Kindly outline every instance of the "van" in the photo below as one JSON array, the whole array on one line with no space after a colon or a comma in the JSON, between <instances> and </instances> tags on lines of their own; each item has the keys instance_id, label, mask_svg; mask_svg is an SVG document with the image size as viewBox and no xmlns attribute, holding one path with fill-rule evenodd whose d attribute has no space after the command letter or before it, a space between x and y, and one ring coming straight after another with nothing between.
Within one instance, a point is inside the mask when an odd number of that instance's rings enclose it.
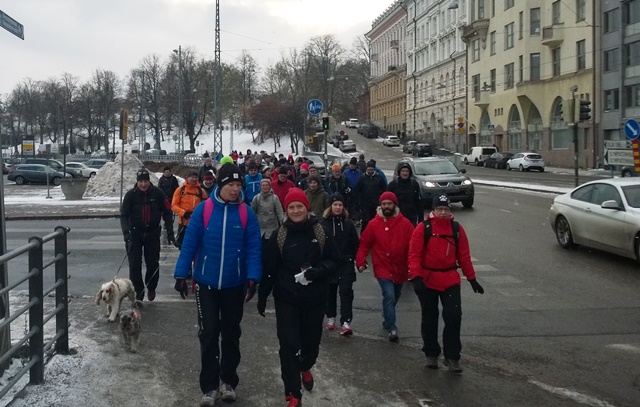
<instances>
[{"instance_id":1,"label":"van","mask_svg":"<svg viewBox=\"0 0 640 407\"><path fill-rule=\"evenodd\" d=\"M138 145L125 145L124 148L124 152L126 153L138 155L140 151L140 149Z\"/></svg>"},{"instance_id":2,"label":"van","mask_svg":"<svg viewBox=\"0 0 640 407\"><path fill-rule=\"evenodd\" d=\"M359 120L356 118L350 118L346 125L347 125L348 128L358 128L359 126Z\"/></svg>"},{"instance_id":3,"label":"van","mask_svg":"<svg viewBox=\"0 0 640 407\"><path fill-rule=\"evenodd\" d=\"M473 163L477 166L482 166L485 160L498 151L497 147L493 146L475 146L470 149L468 154L464 155L463 159L464 165L469 165L469 163Z\"/></svg>"}]
</instances>

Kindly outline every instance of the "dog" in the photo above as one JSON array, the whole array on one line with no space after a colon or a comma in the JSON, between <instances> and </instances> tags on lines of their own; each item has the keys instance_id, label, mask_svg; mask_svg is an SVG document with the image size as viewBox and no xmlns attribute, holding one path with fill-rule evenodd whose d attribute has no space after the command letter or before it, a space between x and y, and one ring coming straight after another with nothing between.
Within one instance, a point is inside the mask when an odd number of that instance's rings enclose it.
<instances>
[{"instance_id":1,"label":"dog","mask_svg":"<svg viewBox=\"0 0 640 407\"><path fill-rule=\"evenodd\" d=\"M136 305L136 294L132 281L125 278L117 278L110 282L103 284L100 290L96 295L95 300L96 306L103 302L107 304L107 311L108 321L114 322L119 312L122 301L126 298L130 298L132 305Z\"/></svg>"},{"instance_id":2,"label":"dog","mask_svg":"<svg viewBox=\"0 0 640 407\"><path fill-rule=\"evenodd\" d=\"M136 354L139 341L139 337L141 328L140 319L140 315L137 310L130 309L121 313L119 326L122 339L126 346L130 346L130 351Z\"/></svg>"}]
</instances>

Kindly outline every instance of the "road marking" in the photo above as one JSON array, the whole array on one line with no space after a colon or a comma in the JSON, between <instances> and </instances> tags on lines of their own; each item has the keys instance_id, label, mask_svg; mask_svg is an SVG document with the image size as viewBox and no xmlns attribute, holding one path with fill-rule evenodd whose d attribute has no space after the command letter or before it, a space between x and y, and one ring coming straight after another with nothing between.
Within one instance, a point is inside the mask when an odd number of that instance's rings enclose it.
<instances>
[{"instance_id":1,"label":"road marking","mask_svg":"<svg viewBox=\"0 0 640 407\"><path fill-rule=\"evenodd\" d=\"M528 382L545 390L553 394L558 395L562 397L568 398L582 404L595 407L615 407L615 406L604 401L591 396L580 393L576 391L564 388L552 386L535 380L528 380Z\"/></svg>"},{"instance_id":2,"label":"road marking","mask_svg":"<svg viewBox=\"0 0 640 407\"><path fill-rule=\"evenodd\" d=\"M634 345L628 344L610 344L605 347L628 352L640 354L640 347Z\"/></svg>"},{"instance_id":3,"label":"road marking","mask_svg":"<svg viewBox=\"0 0 640 407\"><path fill-rule=\"evenodd\" d=\"M547 295L534 288L517 288L513 287L511 288L504 288L496 289L497 292L505 296L510 297L543 297Z\"/></svg>"},{"instance_id":4,"label":"road marking","mask_svg":"<svg viewBox=\"0 0 640 407\"><path fill-rule=\"evenodd\" d=\"M512 213L512 211L504 209L500 209L501 212L510 213Z\"/></svg>"},{"instance_id":5,"label":"road marking","mask_svg":"<svg viewBox=\"0 0 640 407\"><path fill-rule=\"evenodd\" d=\"M491 285L508 284L517 284L522 283L522 281L514 277L507 275L501 275L499 276L483 276L482 278L483 282L491 283L489 284Z\"/></svg>"},{"instance_id":6,"label":"road marking","mask_svg":"<svg viewBox=\"0 0 640 407\"><path fill-rule=\"evenodd\" d=\"M487 272L500 271L494 267L490 265L486 265L480 264L478 265L474 264L474 268L476 272Z\"/></svg>"}]
</instances>

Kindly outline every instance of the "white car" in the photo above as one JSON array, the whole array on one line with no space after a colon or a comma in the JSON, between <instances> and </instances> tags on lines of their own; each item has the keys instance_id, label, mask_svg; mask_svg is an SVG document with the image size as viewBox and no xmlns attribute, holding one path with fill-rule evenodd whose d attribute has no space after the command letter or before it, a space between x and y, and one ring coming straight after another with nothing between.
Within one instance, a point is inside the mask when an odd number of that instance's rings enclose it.
<instances>
[{"instance_id":1,"label":"white car","mask_svg":"<svg viewBox=\"0 0 640 407\"><path fill-rule=\"evenodd\" d=\"M519 171L528 171L534 169L543 172L545 167L545 163L541 155L536 153L526 152L516 154L510 159L506 163L506 170L519 169Z\"/></svg>"},{"instance_id":2,"label":"white car","mask_svg":"<svg viewBox=\"0 0 640 407\"><path fill-rule=\"evenodd\" d=\"M69 168L76 170L80 170L83 178L91 178L95 176L98 170L94 168L88 166L83 163L77 162L67 162L66 165Z\"/></svg>"},{"instance_id":3,"label":"white car","mask_svg":"<svg viewBox=\"0 0 640 407\"><path fill-rule=\"evenodd\" d=\"M400 141L398 137L393 135L390 135L384 138L383 141L383 145L388 146L398 146L400 145Z\"/></svg>"},{"instance_id":4,"label":"white car","mask_svg":"<svg viewBox=\"0 0 640 407\"><path fill-rule=\"evenodd\" d=\"M352 140L346 139L348 140L344 140L339 143L339 148L342 152L349 151L356 151L356 146L354 141Z\"/></svg>"}]
</instances>

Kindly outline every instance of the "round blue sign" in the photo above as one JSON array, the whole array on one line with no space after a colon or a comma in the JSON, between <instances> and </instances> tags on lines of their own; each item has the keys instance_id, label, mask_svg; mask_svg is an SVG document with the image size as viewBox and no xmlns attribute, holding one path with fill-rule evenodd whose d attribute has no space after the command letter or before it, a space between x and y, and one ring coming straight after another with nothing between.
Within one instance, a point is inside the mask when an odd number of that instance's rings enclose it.
<instances>
[{"instance_id":1,"label":"round blue sign","mask_svg":"<svg viewBox=\"0 0 640 407\"><path fill-rule=\"evenodd\" d=\"M629 119L625 124L624 131L625 129L625 134L629 140L637 140L640 135L640 127L637 121L633 119Z\"/></svg>"},{"instance_id":2,"label":"round blue sign","mask_svg":"<svg viewBox=\"0 0 640 407\"><path fill-rule=\"evenodd\" d=\"M323 109L323 105L321 101L317 99L313 99L308 102L307 107L308 112L313 115L317 115L321 113Z\"/></svg>"}]
</instances>

